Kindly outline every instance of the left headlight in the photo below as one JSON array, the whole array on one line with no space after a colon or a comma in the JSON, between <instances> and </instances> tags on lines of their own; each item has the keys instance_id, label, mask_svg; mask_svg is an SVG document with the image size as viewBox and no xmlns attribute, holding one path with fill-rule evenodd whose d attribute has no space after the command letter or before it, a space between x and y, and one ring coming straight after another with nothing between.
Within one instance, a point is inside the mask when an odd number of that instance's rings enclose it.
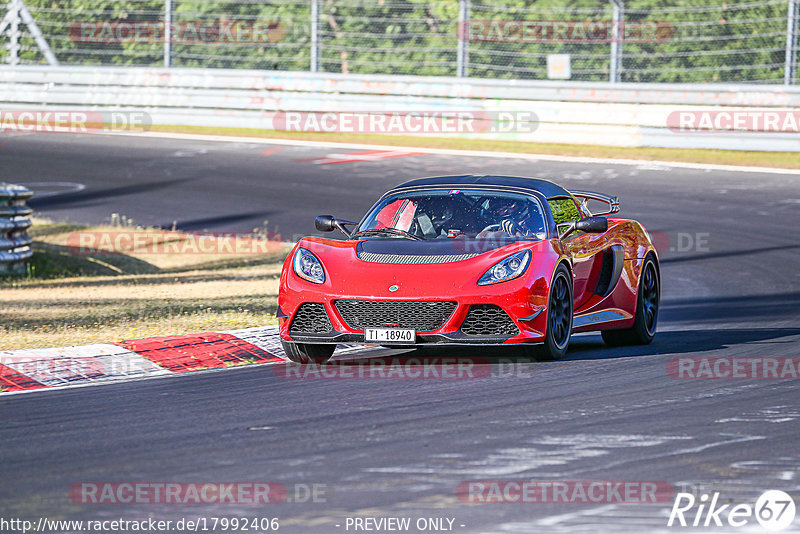
<instances>
[{"instance_id":1,"label":"left headlight","mask_svg":"<svg viewBox=\"0 0 800 534\"><path fill-rule=\"evenodd\" d=\"M294 272L300 277L313 283L322 284L325 280L324 270L320 261L315 255L308 250L301 247L295 253L293 262Z\"/></svg>"},{"instance_id":2,"label":"left headlight","mask_svg":"<svg viewBox=\"0 0 800 534\"><path fill-rule=\"evenodd\" d=\"M530 262L531 254L529 250L525 250L514 254L504 259L496 264L485 273L478 281L478 285L487 285L507 281L518 277L522 275Z\"/></svg>"}]
</instances>

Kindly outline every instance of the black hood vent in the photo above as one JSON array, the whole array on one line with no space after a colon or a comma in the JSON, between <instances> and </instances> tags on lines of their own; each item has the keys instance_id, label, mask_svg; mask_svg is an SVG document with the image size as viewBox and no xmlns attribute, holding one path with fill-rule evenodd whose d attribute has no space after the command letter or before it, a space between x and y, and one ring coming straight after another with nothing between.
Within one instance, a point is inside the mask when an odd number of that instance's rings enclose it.
<instances>
[{"instance_id":1,"label":"black hood vent","mask_svg":"<svg viewBox=\"0 0 800 534\"><path fill-rule=\"evenodd\" d=\"M454 262L466 260L514 242L513 240L497 240L483 239L477 240L449 239L418 241L392 238L364 240L357 245L357 257L363 261L376 263L409 264L440 263Z\"/></svg>"}]
</instances>

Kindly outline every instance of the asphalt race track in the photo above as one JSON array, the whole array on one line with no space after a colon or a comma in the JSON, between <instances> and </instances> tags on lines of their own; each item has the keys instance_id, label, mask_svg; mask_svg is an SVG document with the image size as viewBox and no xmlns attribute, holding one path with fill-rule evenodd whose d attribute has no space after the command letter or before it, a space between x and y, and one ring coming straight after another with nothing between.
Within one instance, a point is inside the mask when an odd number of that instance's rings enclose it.
<instances>
[{"instance_id":1,"label":"asphalt race track","mask_svg":"<svg viewBox=\"0 0 800 534\"><path fill-rule=\"evenodd\" d=\"M215 231L248 231L264 222L288 240L313 232L313 217L322 212L356 220L385 188L410 178L436 174L499 173L550 178L568 188L595 190L619 195L623 216L638 219L661 240L662 304L658 335L650 347L607 349L598 335L575 336L568 357L561 362L494 365L488 377L459 380L309 380L280 378L275 366L257 366L100 386L10 395L0 398L0 510L4 516L74 519L238 517L279 517L281 532L316 533L354 532L347 517L451 518L453 532L478 533L687 531L666 526L673 500L651 503L582 502L477 504L461 502L455 491L462 481L663 481L699 495L719 492L720 503L754 502L762 492L775 488L800 497L800 394L797 380L677 379L669 376L666 362L675 357L798 357L800 344L800 175L674 168L661 165L594 164L425 154L342 162L342 156L364 150L101 136L42 135L0 137L1 178L45 193L31 203L40 215L80 222L101 222L118 212L142 224ZM140 482L271 481L292 488L315 484L324 490L317 501L268 505L87 505L71 502L68 488L83 481ZM506 354L482 349L478 356L500 358ZM762 532L752 517L745 532ZM440 354L460 357L466 352L454 349ZM381 350L369 356L400 354ZM307 500L290 492L290 501Z\"/></svg>"}]
</instances>

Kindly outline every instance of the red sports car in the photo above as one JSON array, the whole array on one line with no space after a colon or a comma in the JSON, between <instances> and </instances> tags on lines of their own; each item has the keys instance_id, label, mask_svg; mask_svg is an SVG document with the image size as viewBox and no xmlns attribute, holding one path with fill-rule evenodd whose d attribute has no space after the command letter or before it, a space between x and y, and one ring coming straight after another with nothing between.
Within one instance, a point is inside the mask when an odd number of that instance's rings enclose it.
<instances>
[{"instance_id":1,"label":"red sports car","mask_svg":"<svg viewBox=\"0 0 800 534\"><path fill-rule=\"evenodd\" d=\"M465 175L416 179L395 187L383 195L358 224L325 215L316 218L316 228L321 231L341 230L348 238L344 240L305 237L298 242L282 267L278 304L280 334L287 357L299 363L322 363L332 356L337 343L359 343L403 347L474 344L520 346L539 359L559 359L565 355L572 332L601 331L607 345L648 344L655 335L660 296L660 272L657 254L646 230L637 221L603 217L620 211L616 198L596 193L569 191L547 180L518 177ZM590 203L604 206L600 215L589 212Z\"/></svg>"}]
</instances>

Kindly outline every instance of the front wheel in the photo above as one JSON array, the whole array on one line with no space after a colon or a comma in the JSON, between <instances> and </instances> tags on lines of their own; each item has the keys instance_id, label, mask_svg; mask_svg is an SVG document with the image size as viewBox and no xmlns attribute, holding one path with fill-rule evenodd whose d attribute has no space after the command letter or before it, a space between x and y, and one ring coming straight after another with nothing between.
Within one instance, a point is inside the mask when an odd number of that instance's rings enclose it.
<instances>
[{"instance_id":1,"label":"front wheel","mask_svg":"<svg viewBox=\"0 0 800 534\"><path fill-rule=\"evenodd\" d=\"M627 329L602 331L601 335L605 343L610 346L641 345L649 344L655 337L660 299L660 281L657 267L653 255L648 255L645 260L643 265L639 283L635 316L633 327Z\"/></svg>"},{"instance_id":2,"label":"front wheel","mask_svg":"<svg viewBox=\"0 0 800 534\"><path fill-rule=\"evenodd\" d=\"M557 267L551 284L548 302L546 336L543 344L535 347L531 347L534 357L539 361L559 360L566 354L572 331L573 319L573 294L571 274L563 263Z\"/></svg>"},{"instance_id":3,"label":"front wheel","mask_svg":"<svg viewBox=\"0 0 800 534\"><path fill-rule=\"evenodd\" d=\"M281 343L286 355L291 361L301 364L324 364L332 355L336 346L332 344L315 344L291 343L281 340Z\"/></svg>"}]
</instances>

